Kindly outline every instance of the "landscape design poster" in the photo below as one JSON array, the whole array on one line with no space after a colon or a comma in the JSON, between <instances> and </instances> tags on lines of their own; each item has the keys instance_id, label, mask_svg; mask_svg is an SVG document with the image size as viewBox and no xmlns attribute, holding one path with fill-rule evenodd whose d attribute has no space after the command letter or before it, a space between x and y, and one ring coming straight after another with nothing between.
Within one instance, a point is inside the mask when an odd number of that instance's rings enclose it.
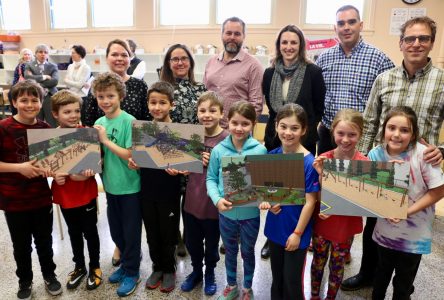
<instances>
[{"instance_id":1,"label":"landscape design poster","mask_svg":"<svg viewBox=\"0 0 444 300\"><path fill-rule=\"evenodd\" d=\"M286 205L303 205L305 202L305 187L304 164L303 154L278 154L274 155L254 155L240 156L222 157L222 166L224 190L224 198L233 203L234 206L246 207L251 206L258 206L262 201L266 201L273 205L277 204Z\"/></svg>"},{"instance_id":2,"label":"landscape design poster","mask_svg":"<svg viewBox=\"0 0 444 300\"><path fill-rule=\"evenodd\" d=\"M408 197L409 171L409 164L405 163L401 164L397 163L355 160L329 159L324 161L324 165L322 177L321 206L321 212L325 214L338 215L365 216L383 218L396 218L407 219Z\"/></svg>"},{"instance_id":3,"label":"landscape design poster","mask_svg":"<svg viewBox=\"0 0 444 300\"><path fill-rule=\"evenodd\" d=\"M132 128L132 141L133 146L132 153L132 157L139 167L145 168L162 169L171 168L182 171L189 171L195 173L203 173L203 167L201 154L204 150L204 126L200 125L173 123L156 122L146 121L133 121Z\"/></svg>"},{"instance_id":4,"label":"landscape design poster","mask_svg":"<svg viewBox=\"0 0 444 300\"><path fill-rule=\"evenodd\" d=\"M58 128L56 129L27 129L27 135L30 161L37 157L38 160L36 165L44 169L49 169L56 173L80 174L84 170L90 169L97 173L101 173L101 159L99 138L97 130L93 128Z\"/></svg>"}]
</instances>

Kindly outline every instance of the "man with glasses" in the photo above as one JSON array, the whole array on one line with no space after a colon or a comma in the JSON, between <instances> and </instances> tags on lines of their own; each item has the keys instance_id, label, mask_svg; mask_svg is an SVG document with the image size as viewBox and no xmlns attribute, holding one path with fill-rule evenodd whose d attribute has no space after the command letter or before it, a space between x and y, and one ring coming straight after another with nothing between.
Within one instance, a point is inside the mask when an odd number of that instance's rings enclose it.
<instances>
[{"instance_id":1,"label":"man with glasses","mask_svg":"<svg viewBox=\"0 0 444 300\"><path fill-rule=\"evenodd\" d=\"M325 106L324 115L318 130L319 137L318 148L318 154L331 150L335 148L330 132L331 124L337 112L342 109L347 108L352 108L362 112L364 111L372 85L377 75L385 71L394 67L393 62L382 52L376 48L364 42L360 35L363 28L363 22L361 21L359 12L353 5L346 5L339 8L336 13L336 22L334 29L339 40L339 44L327 50L320 55L316 62L317 65L322 68L323 75L326 87Z\"/></svg>"},{"instance_id":2,"label":"man with glasses","mask_svg":"<svg viewBox=\"0 0 444 300\"><path fill-rule=\"evenodd\" d=\"M245 100L253 104L258 116L262 113L263 100L261 84L264 71L263 67L258 60L246 52L242 50L242 45L245 38L245 23L240 19L236 17L232 17L225 20L222 25L222 40L224 47L224 51L218 55L211 58L206 65L205 73L203 81L207 89L215 92L222 97L224 106L224 115L220 125L226 129L228 125L227 118L228 112L231 106L236 102L241 100Z\"/></svg>"},{"instance_id":3,"label":"man with glasses","mask_svg":"<svg viewBox=\"0 0 444 300\"><path fill-rule=\"evenodd\" d=\"M420 134L429 147L424 153L424 160L433 165L438 165L442 160L442 154L444 148L438 148L432 145L437 145L441 126L444 118L444 71L433 66L431 60L428 56L433 47L436 33L436 23L428 17L418 17L410 20L401 26L401 32L399 46L403 54L403 60L402 65L386 72L377 77L373 85L364 114L364 135L360 142L359 150L366 154L373 146L374 142L380 140L383 120L390 109L396 106L408 106L413 108L417 115ZM366 224L363 235L363 252L360 270L358 274L344 281L341 289L348 290L357 290L364 286L372 284L377 265L377 245L372 239L373 231L376 224L376 218L367 218Z\"/></svg>"}]
</instances>

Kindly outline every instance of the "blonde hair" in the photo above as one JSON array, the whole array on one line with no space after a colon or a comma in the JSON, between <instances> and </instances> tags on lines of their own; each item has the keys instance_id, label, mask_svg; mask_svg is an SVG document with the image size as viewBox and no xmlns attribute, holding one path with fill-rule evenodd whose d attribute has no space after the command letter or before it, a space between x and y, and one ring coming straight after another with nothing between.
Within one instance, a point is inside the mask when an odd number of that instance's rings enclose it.
<instances>
[{"instance_id":1,"label":"blonde hair","mask_svg":"<svg viewBox=\"0 0 444 300\"><path fill-rule=\"evenodd\" d=\"M353 109L341 109L336 115L332 123L331 130L332 136L334 131L334 130L338 123L342 121L346 122L351 123L351 125L356 127L356 130L357 128L361 137L363 133L364 122L363 117L361 113Z\"/></svg>"}]
</instances>

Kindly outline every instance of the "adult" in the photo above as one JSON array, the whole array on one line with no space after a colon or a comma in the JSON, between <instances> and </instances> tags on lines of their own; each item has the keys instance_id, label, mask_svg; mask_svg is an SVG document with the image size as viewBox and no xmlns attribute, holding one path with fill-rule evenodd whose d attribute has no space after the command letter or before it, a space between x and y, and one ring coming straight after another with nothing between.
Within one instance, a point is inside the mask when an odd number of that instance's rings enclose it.
<instances>
[{"instance_id":1,"label":"adult","mask_svg":"<svg viewBox=\"0 0 444 300\"><path fill-rule=\"evenodd\" d=\"M433 47L436 34L436 23L428 17L418 17L410 20L402 25L399 46L403 56L403 64L378 76L372 88L367 106L364 113L364 135L359 146L359 150L366 154L373 147L374 141L380 139L383 121L388 111L393 107L402 105L411 107L417 113L420 136L429 144L424 156L425 161L437 166L442 160L444 149L433 146L437 144L442 123L444 119L444 71L433 66L431 60L428 56ZM377 253L377 245L372 238L373 232L376 222L376 218L367 218L366 224L363 235L363 248L360 272L343 282L342 289L347 290L355 290L373 284L378 260Z\"/></svg>"},{"instance_id":2,"label":"adult","mask_svg":"<svg viewBox=\"0 0 444 300\"><path fill-rule=\"evenodd\" d=\"M322 116L324 109L325 86L321 68L309 61L306 54L306 48L305 38L302 31L294 25L286 25L279 33L275 43L275 57L270 68L267 68L264 73L262 87L263 92L269 112L269 118L265 130L265 146L269 151L280 146L280 142L276 135L275 126L275 120L277 112L285 103L296 103L302 106L308 115L308 131L303 146L314 155L316 155L316 142L318 138L317 130L317 126Z\"/></svg>"},{"instance_id":3,"label":"adult","mask_svg":"<svg viewBox=\"0 0 444 300\"><path fill-rule=\"evenodd\" d=\"M135 41L131 39L126 39L127 42L131 51L131 56L130 65L127 71L127 74L138 79L143 80L144 76L146 72L146 62L137 57L135 53L137 46L136 42Z\"/></svg>"},{"instance_id":4,"label":"adult","mask_svg":"<svg viewBox=\"0 0 444 300\"><path fill-rule=\"evenodd\" d=\"M71 49L71 54L72 64L69 65L67 71L64 81L69 90L80 97L84 99L87 95L87 91L89 91L89 85L87 82L91 75L91 69L84 59L86 55L86 51L84 47L80 45L74 45Z\"/></svg>"},{"instance_id":5,"label":"adult","mask_svg":"<svg viewBox=\"0 0 444 300\"><path fill-rule=\"evenodd\" d=\"M124 40L116 39L109 42L106 51L106 60L109 67L110 71L120 76L125 83L126 89L126 95L121 104L121 109L134 116L138 120L150 120L147 104L147 94L148 86L144 81L130 76L126 73L129 67L131 52L128 45ZM97 101L90 91L86 101L85 102L84 114L82 116L82 123L87 126L92 126L96 120L105 114L98 108Z\"/></svg>"},{"instance_id":6,"label":"adult","mask_svg":"<svg viewBox=\"0 0 444 300\"><path fill-rule=\"evenodd\" d=\"M197 124L197 101L201 94L206 91L205 84L195 81L194 72L195 63L190 51L185 45L179 44L173 44L166 52L160 76L160 80L168 82L174 86L174 107L170 114L172 121L176 123L186 123Z\"/></svg>"},{"instance_id":7,"label":"adult","mask_svg":"<svg viewBox=\"0 0 444 300\"><path fill-rule=\"evenodd\" d=\"M230 108L235 102L242 100L250 102L255 108L257 116L262 113L263 101L261 85L264 70L260 62L255 58L241 49L245 38L245 23L240 19L236 17L232 17L225 20L222 25L222 32L221 37L224 47L224 51L218 55L211 58L207 63L203 81L207 89L215 92L222 97L224 106L224 115L220 125L226 129L228 125L227 119L227 115Z\"/></svg>"},{"instance_id":8,"label":"adult","mask_svg":"<svg viewBox=\"0 0 444 300\"><path fill-rule=\"evenodd\" d=\"M24 75L25 71L25 65L33 60L33 54L31 50L27 48L24 48L20 51L18 64L16 67L14 71L13 81L11 87L8 94L8 98L10 99L12 104L12 96L11 92L12 86L13 86L20 81L26 80L25 79ZM11 106L11 111L14 116L17 112L16 108L12 105Z\"/></svg>"},{"instance_id":9,"label":"adult","mask_svg":"<svg viewBox=\"0 0 444 300\"><path fill-rule=\"evenodd\" d=\"M361 112L364 111L373 82L379 74L394 67L393 62L382 52L376 48L364 42L360 35L363 28L363 22L361 21L359 12L353 5L346 5L339 8L336 13L336 23L334 27L335 32L339 40L339 44L323 52L317 59L316 64L322 68L323 75L326 87L325 108L321 123L318 129L319 136L318 153L323 153L335 148L330 132L331 124L337 112L342 109L347 108L351 108Z\"/></svg>"},{"instance_id":10,"label":"adult","mask_svg":"<svg viewBox=\"0 0 444 300\"><path fill-rule=\"evenodd\" d=\"M26 64L24 75L25 79L30 79L36 81L44 90L45 94L41 110L38 117L48 123L55 128L57 124L52 114L51 107L51 96L57 92L57 86L59 78L58 68L57 65L48 61L49 46L43 44L38 44L35 49L35 60Z\"/></svg>"}]
</instances>

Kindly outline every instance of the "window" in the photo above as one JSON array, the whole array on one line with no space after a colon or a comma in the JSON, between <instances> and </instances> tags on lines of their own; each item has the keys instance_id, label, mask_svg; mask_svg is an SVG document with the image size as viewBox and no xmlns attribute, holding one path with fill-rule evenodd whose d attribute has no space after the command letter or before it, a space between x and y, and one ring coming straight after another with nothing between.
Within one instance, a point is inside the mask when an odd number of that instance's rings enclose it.
<instances>
[{"instance_id":1,"label":"window","mask_svg":"<svg viewBox=\"0 0 444 300\"><path fill-rule=\"evenodd\" d=\"M207 0L160 0L160 5L159 10L160 14L160 25L204 25L209 24L210 16L209 17L210 6L210 2Z\"/></svg>"},{"instance_id":2,"label":"window","mask_svg":"<svg viewBox=\"0 0 444 300\"><path fill-rule=\"evenodd\" d=\"M243 1L235 0L217 0L216 13L216 24L222 24L224 20L230 17L236 16L242 19L245 23L250 24L271 24L271 0L241 0Z\"/></svg>"},{"instance_id":3,"label":"window","mask_svg":"<svg viewBox=\"0 0 444 300\"><path fill-rule=\"evenodd\" d=\"M78 1L66 0L50 0L50 6L51 28L54 29L77 28L87 28L87 1L85 0Z\"/></svg>"},{"instance_id":4,"label":"window","mask_svg":"<svg viewBox=\"0 0 444 300\"><path fill-rule=\"evenodd\" d=\"M91 0L92 4L92 13L93 27L124 27L133 26L133 21L134 17L133 6L134 5L133 0Z\"/></svg>"},{"instance_id":5,"label":"window","mask_svg":"<svg viewBox=\"0 0 444 300\"><path fill-rule=\"evenodd\" d=\"M31 29L30 18L29 0L0 0L0 9L1 25L2 29L7 30L27 30Z\"/></svg>"},{"instance_id":6,"label":"window","mask_svg":"<svg viewBox=\"0 0 444 300\"><path fill-rule=\"evenodd\" d=\"M315 24L331 25L336 23L335 12L336 14L337 9L344 5L353 5L359 10L362 20L364 15L365 0L337 0L333 1L329 0L305 0L306 5L305 10L305 24Z\"/></svg>"}]
</instances>

